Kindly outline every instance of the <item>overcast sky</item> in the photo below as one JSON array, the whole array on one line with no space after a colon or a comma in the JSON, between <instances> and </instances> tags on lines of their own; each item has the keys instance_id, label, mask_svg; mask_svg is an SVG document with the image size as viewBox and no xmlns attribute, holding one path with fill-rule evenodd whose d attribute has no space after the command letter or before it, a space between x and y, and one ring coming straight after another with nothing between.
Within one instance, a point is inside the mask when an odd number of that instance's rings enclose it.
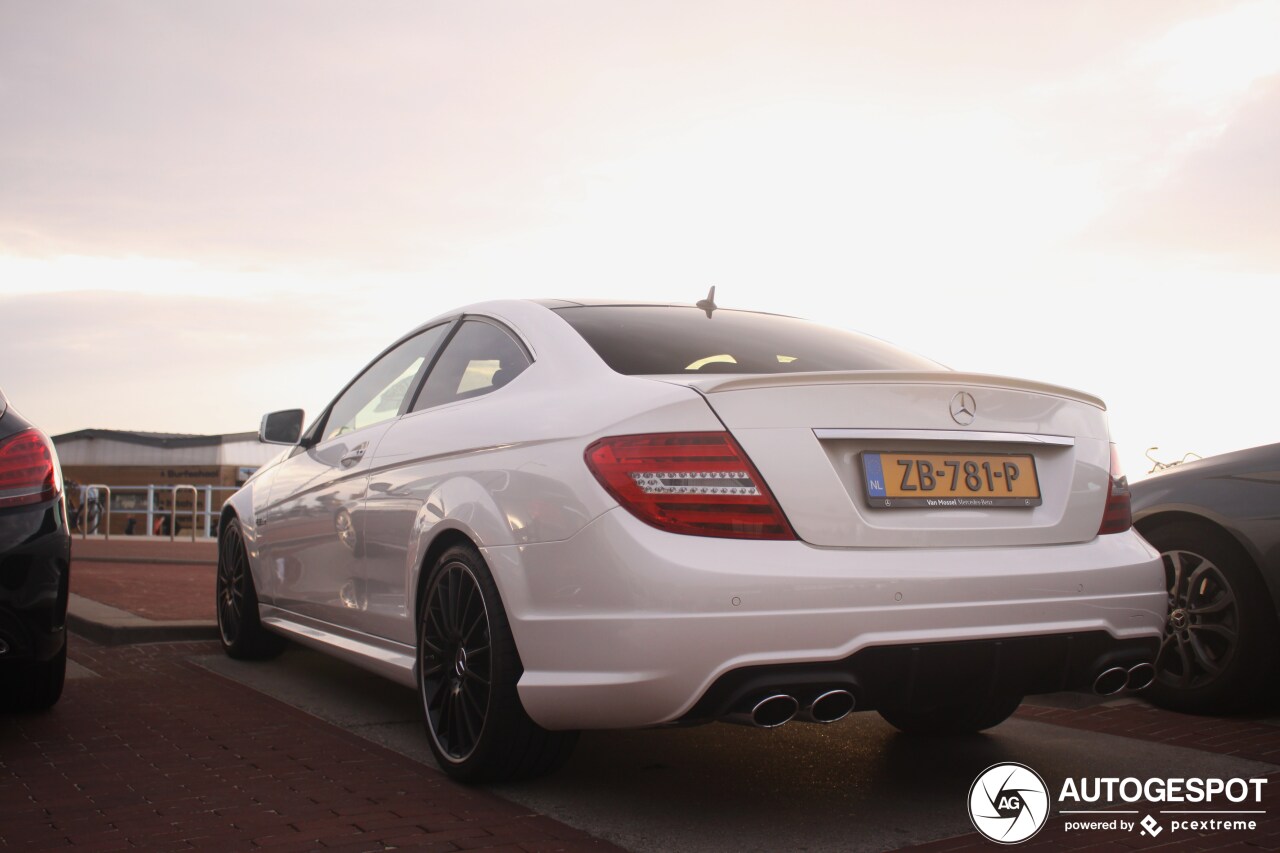
<instances>
[{"instance_id":1,"label":"overcast sky","mask_svg":"<svg viewBox=\"0 0 1280 853\"><path fill-rule=\"evenodd\" d=\"M218 2L0 2L0 384L17 407L53 434L89 427L208 433L252 430L265 410L301 405L313 412L390 339L436 314L484 298L575 295L694 301L716 284L720 305L791 313L873 333L959 369L1025 376L1085 389L1104 397L1131 476L1147 470L1143 449L1159 444L1161 457L1212 453L1277 441L1274 369L1280 256L1280 2L749 2Z\"/></svg>"}]
</instances>

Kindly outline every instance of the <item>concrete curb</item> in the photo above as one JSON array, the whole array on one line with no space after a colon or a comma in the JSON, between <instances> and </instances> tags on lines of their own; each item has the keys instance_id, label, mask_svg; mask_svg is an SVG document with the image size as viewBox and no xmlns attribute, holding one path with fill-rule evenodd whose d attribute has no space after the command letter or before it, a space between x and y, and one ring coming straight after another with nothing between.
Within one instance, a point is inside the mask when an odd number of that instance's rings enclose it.
<instances>
[{"instance_id":1,"label":"concrete curb","mask_svg":"<svg viewBox=\"0 0 1280 853\"><path fill-rule=\"evenodd\" d=\"M150 619L71 593L68 602L67 625L72 632L102 645L110 646L127 644L218 639L219 633L214 621L196 620L160 621Z\"/></svg>"}]
</instances>

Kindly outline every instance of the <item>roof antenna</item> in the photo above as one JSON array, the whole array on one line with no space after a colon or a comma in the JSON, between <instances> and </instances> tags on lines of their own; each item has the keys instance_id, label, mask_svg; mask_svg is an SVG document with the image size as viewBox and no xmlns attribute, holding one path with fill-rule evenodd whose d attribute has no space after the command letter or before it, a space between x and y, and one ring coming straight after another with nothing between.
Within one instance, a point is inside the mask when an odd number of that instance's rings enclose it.
<instances>
[{"instance_id":1,"label":"roof antenna","mask_svg":"<svg viewBox=\"0 0 1280 853\"><path fill-rule=\"evenodd\" d=\"M708 294L706 298L697 302L694 306L705 311L708 319L712 318L713 311L719 307L715 304L715 286L711 286Z\"/></svg>"}]
</instances>

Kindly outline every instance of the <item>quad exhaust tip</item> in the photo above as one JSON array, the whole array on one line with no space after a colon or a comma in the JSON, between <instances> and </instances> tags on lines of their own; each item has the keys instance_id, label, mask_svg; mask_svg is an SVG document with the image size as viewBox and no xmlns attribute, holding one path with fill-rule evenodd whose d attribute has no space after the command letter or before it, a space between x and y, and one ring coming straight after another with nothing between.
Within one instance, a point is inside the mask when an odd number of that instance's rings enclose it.
<instances>
[{"instance_id":1,"label":"quad exhaust tip","mask_svg":"<svg viewBox=\"0 0 1280 853\"><path fill-rule=\"evenodd\" d=\"M840 689L835 689L820 694L800 713L799 717L802 721L823 724L833 723L842 719L854 710L856 703L854 697L848 690Z\"/></svg>"},{"instance_id":2,"label":"quad exhaust tip","mask_svg":"<svg viewBox=\"0 0 1280 853\"><path fill-rule=\"evenodd\" d=\"M1111 696L1127 691L1140 691L1150 686L1155 681L1156 671L1153 664L1144 662L1126 668L1119 666L1108 668L1098 675L1093 684L1093 689L1096 694L1104 696Z\"/></svg>"},{"instance_id":3,"label":"quad exhaust tip","mask_svg":"<svg viewBox=\"0 0 1280 853\"><path fill-rule=\"evenodd\" d=\"M1117 666L1105 670L1097 676L1093 685L1094 692L1099 695L1110 696L1118 694L1125 690L1128 680L1128 672L1125 668Z\"/></svg>"},{"instance_id":4,"label":"quad exhaust tip","mask_svg":"<svg viewBox=\"0 0 1280 853\"><path fill-rule=\"evenodd\" d=\"M751 723L760 728L772 728L780 726L792 720L799 711L799 702L792 696L785 694L774 694L763 699L753 706L750 712Z\"/></svg>"},{"instance_id":5,"label":"quad exhaust tip","mask_svg":"<svg viewBox=\"0 0 1280 853\"><path fill-rule=\"evenodd\" d=\"M1140 663L1130 668L1127 674L1126 689L1132 691L1138 691L1150 686L1155 681L1156 671L1153 665L1149 663Z\"/></svg>"},{"instance_id":6,"label":"quad exhaust tip","mask_svg":"<svg viewBox=\"0 0 1280 853\"><path fill-rule=\"evenodd\" d=\"M763 728L777 728L795 719L809 723L828 724L841 720L854 710L856 701L851 692L844 689L832 689L819 694L803 708L795 696L785 693L778 693L765 696L748 707L743 707L721 719L726 722Z\"/></svg>"},{"instance_id":7,"label":"quad exhaust tip","mask_svg":"<svg viewBox=\"0 0 1280 853\"><path fill-rule=\"evenodd\" d=\"M788 694L779 693L766 695L750 705L745 705L721 718L723 722L762 728L776 728L792 720L800 712L799 700Z\"/></svg>"}]
</instances>

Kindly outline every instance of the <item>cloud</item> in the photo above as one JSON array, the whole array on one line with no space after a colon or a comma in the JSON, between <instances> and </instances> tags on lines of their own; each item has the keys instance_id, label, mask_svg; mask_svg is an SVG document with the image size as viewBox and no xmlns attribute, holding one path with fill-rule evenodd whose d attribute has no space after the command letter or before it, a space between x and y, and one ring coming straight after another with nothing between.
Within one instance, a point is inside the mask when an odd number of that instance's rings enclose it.
<instances>
[{"instance_id":1,"label":"cloud","mask_svg":"<svg viewBox=\"0 0 1280 853\"><path fill-rule=\"evenodd\" d=\"M238 263L347 263L355 266L404 268L458 256L498 235L535 232L579 215L578 190L596 166L634 157L734 111L800 100L923 117L944 129L950 113L991 109L1027 85L1059 78L1170 25L1204 2L1078 3L1065 10L994 1L959 5L820 2L660 2L624 5L583 2L426 4L384 2L368 8L328 2L153 4L108 1L73 5L5 4L0 12L0 250L26 254L136 255ZM759 164L762 170L781 169L805 151L798 147ZM934 144L946 151L946 132L935 134Z\"/></svg>"},{"instance_id":2,"label":"cloud","mask_svg":"<svg viewBox=\"0 0 1280 853\"><path fill-rule=\"evenodd\" d=\"M0 337L0 384L13 405L51 434L91 427L205 433L247 431L257 427L247 414L305 404L313 415L356 371L386 344L326 303L297 298L242 299L85 291L70 293L0 296L0 316L6 317L4 335Z\"/></svg>"},{"instance_id":3,"label":"cloud","mask_svg":"<svg viewBox=\"0 0 1280 853\"><path fill-rule=\"evenodd\" d=\"M1157 249L1179 253L1214 256L1222 263L1259 272L1280 272L1280 169L1280 74L1256 85L1252 95L1219 134L1190 153L1163 181L1151 189L1130 194L1093 228L1089 238L1096 244L1139 251Z\"/></svg>"}]
</instances>

